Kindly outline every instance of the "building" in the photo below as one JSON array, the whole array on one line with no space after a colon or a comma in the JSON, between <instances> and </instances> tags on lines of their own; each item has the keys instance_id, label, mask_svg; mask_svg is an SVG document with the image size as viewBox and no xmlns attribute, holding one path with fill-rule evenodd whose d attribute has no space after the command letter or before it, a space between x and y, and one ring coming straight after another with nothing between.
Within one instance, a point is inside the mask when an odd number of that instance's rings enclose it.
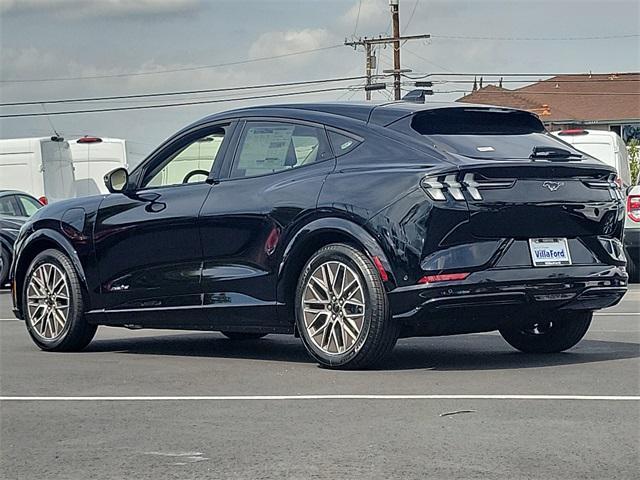
<instances>
[{"instance_id":1,"label":"building","mask_svg":"<svg viewBox=\"0 0 640 480\"><path fill-rule=\"evenodd\" d=\"M501 86L489 85L476 88L469 94L457 100L458 102L496 105L524 109L538 114L549 130L556 130L566 128L584 128L616 131L627 142L634 137L640 140L640 73L624 73L622 74L574 74L560 75L515 89L506 89Z\"/></svg>"}]
</instances>

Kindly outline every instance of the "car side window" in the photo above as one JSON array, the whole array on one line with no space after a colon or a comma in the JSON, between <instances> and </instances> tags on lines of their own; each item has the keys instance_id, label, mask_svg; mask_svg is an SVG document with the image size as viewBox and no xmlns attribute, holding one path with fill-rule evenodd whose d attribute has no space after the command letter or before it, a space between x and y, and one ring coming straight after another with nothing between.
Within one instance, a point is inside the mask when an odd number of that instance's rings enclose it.
<instances>
[{"instance_id":1,"label":"car side window","mask_svg":"<svg viewBox=\"0 0 640 480\"><path fill-rule=\"evenodd\" d=\"M307 165L326 159L330 157L324 129L312 126L283 122L248 121L245 126L240 142L231 177L236 178L250 177L274 173Z\"/></svg>"},{"instance_id":2,"label":"car side window","mask_svg":"<svg viewBox=\"0 0 640 480\"><path fill-rule=\"evenodd\" d=\"M343 155L351 151L358 146L361 142L353 138L331 130L328 131L329 140L331 144L334 153L336 157Z\"/></svg>"},{"instance_id":3,"label":"car side window","mask_svg":"<svg viewBox=\"0 0 640 480\"><path fill-rule=\"evenodd\" d=\"M42 207L42 205L34 199L23 195L19 195L15 197L19 200L19 201L27 217L32 216L36 211Z\"/></svg>"},{"instance_id":4,"label":"car side window","mask_svg":"<svg viewBox=\"0 0 640 480\"><path fill-rule=\"evenodd\" d=\"M0 214L4 215L15 216L22 216L21 211L20 213L19 207L15 201L13 195L8 195L0 198Z\"/></svg>"},{"instance_id":5,"label":"car side window","mask_svg":"<svg viewBox=\"0 0 640 480\"><path fill-rule=\"evenodd\" d=\"M161 187L191 183L204 182L211 171L216 161L221 161L218 157L222 143L228 130L228 125L218 127L204 135L200 136L183 146L146 174L141 187Z\"/></svg>"}]
</instances>

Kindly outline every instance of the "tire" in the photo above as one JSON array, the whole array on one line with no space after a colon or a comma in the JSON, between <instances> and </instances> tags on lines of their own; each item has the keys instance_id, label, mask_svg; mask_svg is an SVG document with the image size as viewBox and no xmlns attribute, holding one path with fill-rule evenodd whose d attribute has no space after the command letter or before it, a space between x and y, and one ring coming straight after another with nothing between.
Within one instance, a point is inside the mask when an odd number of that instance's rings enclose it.
<instances>
[{"instance_id":1,"label":"tire","mask_svg":"<svg viewBox=\"0 0 640 480\"><path fill-rule=\"evenodd\" d=\"M253 340L261 339L267 335L266 333L259 333L237 332L224 332L223 330L222 334L229 339L234 341Z\"/></svg>"},{"instance_id":2,"label":"tire","mask_svg":"<svg viewBox=\"0 0 640 480\"><path fill-rule=\"evenodd\" d=\"M501 336L512 346L525 353L555 353L564 351L576 345L585 335L590 325L592 318L592 312L554 312L545 316L546 321L532 322L530 327L506 328L500 329ZM549 321L550 316L553 320Z\"/></svg>"},{"instance_id":3,"label":"tire","mask_svg":"<svg viewBox=\"0 0 640 480\"><path fill-rule=\"evenodd\" d=\"M640 270L638 265L632 258L629 254L627 249L625 247L625 253L627 260L627 267L626 267L629 277L629 283L640 283Z\"/></svg>"},{"instance_id":4,"label":"tire","mask_svg":"<svg viewBox=\"0 0 640 480\"><path fill-rule=\"evenodd\" d=\"M46 351L79 351L88 345L96 333L97 326L88 324L85 319L84 312L85 306L80 279L72 263L66 255L54 248L42 252L36 256L28 268L22 294L22 302L26 325L31 338L38 347Z\"/></svg>"},{"instance_id":5,"label":"tire","mask_svg":"<svg viewBox=\"0 0 640 480\"><path fill-rule=\"evenodd\" d=\"M309 354L323 366L336 369L364 369L381 363L394 347L399 334L399 325L391 321L386 293L381 279L372 261L359 250L344 244L331 244L317 251L307 262L300 276L295 295L296 327ZM324 283L328 275L335 281ZM331 288L328 283L334 284Z\"/></svg>"},{"instance_id":6,"label":"tire","mask_svg":"<svg viewBox=\"0 0 640 480\"><path fill-rule=\"evenodd\" d=\"M0 244L0 289L7 283L8 279L11 260L10 255L6 248Z\"/></svg>"}]
</instances>

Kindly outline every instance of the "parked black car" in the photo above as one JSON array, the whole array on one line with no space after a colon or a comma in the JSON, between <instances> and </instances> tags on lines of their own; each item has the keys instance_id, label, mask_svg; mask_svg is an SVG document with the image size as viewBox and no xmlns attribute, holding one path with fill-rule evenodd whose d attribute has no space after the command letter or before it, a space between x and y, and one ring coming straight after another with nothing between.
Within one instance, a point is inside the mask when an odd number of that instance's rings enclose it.
<instances>
[{"instance_id":1,"label":"parked black car","mask_svg":"<svg viewBox=\"0 0 640 480\"><path fill-rule=\"evenodd\" d=\"M327 367L362 368L379 361L392 349L398 337L453 334L497 330L516 348L528 352L558 352L574 346L587 332L593 311L616 304L628 289L621 240L625 205L611 168L547 134L538 118L526 111L484 106L400 102L381 105L341 103L288 105L242 109L210 116L182 130L158 148L130 173L118 168L104 178L112 194L60 202L32 216L18 239L12 272L15 315L24 319L34 342L44 350L78 350L90 343L98 324L117 326L217 330L232 338L258 338L269 333L299 334L311 356Z\"/></svg>"},{"instance_id":2,"label":"parked black car","mask_svg":"<svg viewBox=\"0 0 640 480\"><path fill-rule=\"evenodd\" d=\"M13 258L13 246L19 230L28 217L42 207L39 201L30 195L23 192L12 190L0 190L0 288L7 284L11 262Z\"/></svg>"}]
</instances>

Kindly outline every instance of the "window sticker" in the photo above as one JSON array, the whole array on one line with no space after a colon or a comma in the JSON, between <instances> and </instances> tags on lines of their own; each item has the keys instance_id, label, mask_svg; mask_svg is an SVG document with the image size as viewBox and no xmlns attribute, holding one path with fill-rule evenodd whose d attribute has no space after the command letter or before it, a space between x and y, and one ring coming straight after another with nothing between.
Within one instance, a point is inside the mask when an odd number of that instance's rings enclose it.
<instances>
[{"instance_id":1,"label":"window sticker","mask_svg":"<svg viewBox=\"0 0 640 480\"><path fill-rule=\"evenodd\" d=\"M262 127L252 127L248 129L245 138L240 156L239 163L243 168L252 169L268 169L281 168L284 164L291 141L295 126Z\"/></svg>"}]
</instances>

